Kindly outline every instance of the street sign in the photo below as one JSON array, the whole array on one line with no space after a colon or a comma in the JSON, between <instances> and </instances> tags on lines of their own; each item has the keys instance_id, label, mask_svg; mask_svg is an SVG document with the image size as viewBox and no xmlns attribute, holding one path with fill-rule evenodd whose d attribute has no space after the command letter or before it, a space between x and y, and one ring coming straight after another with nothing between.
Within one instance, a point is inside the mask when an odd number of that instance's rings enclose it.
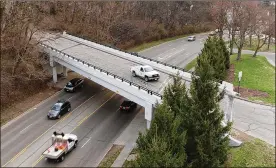
<instances>
[{"instance_id":1,"label":"street sign","mask_svg":"<svg viewBox=\"0 0 276 168\"><path fill-rule=\"evenodd\" d=\"M239 92L240 87L240 83L242 76L242 71L239 71L238 78L239 82L238 89L238 94Z\"/></svg>"},{"instance_id":2,"label":"street sign","mask_svg":"<svg viewBox=\"0 0 276 168\"><path fill-rule=\"evenodd\" d=\"M238 75L239 82L240 80L241 82L242 75L242 71L240 71Z\"/></svg>"}]
</instances>

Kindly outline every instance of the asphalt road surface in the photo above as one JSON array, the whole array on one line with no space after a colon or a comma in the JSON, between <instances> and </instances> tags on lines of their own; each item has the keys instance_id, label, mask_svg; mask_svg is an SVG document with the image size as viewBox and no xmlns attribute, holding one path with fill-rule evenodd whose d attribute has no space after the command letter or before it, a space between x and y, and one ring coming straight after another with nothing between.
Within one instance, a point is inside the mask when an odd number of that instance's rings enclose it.
<instances>
[{"instance_id":1,"label":"asphalt road surface","mask_svg":"<svg viewBox=\"0 0 276 168\"><path fill-rule=\"evenodd\" d=\"M94 48L80 43L64 37L59 37L54 40L55 41L51 41L49 40L44 42L44 43L69 55L71 55L75 57L80 59L109 72L117 75L135 83L148 88L153 91L157 92L157 93L162 89L164 81L169 77L169 75L162 72L158 72L160 73L160 77L158 81L145 82L144 79L143 79L136 77L132 77L131 68L131 67L139 65L137 62L128 60L111 54Z\"/></svg>"},{"instance_id":2,"label":"asphalt road surface","mask_svg":"<svg viewBox=\"0 0 276 168\"><path fill-rule=\"evenodd\" d=\"M261 139L275 146L275 107L257 104L238 99L235 98L233 108L233 127L240 130L245 132L248 134ZM196 35L197 38L196 41L188 42L187 38L183 38L176 40L168 42L162 44L145 50L140 52L140 54L147 57L152 58L171 64L176 65L180 67L184 67L193 59L197 57L203 47L204 41L207 37L207 34L202 34L200 35ZM270 63L274 61L274 67L275 65L275 53L261 52L260 51L259 55L263 55L267 57ZM225 109L226 102L222 102L221 105L222 109ZM252 51L246 51L245 49L244 53L252 53Z\"/></svg>"},{"instance_id":3,"label":"asphalt road surface","mask_svg":"<svg viewBox=\"0 0 276 168\"><path fill-rule=\"evenodd\" d=\"M66 93L63 91L56 95L14 122L1 130L1 167L28 167L32 166L41 167L53 167L57 166L80 167L91 167L95 166L100 162L110 145L134 117L137 112L142 109L139 105L135 111L129 113L119 111L118 109L124 98L91 82L85 81L86 85L81 91L74 93ZM66 133L72 132L78 136L79 142L78 147L67 156L63 163L55 163L47 161L41 155L51 144L51 136L54 131L62 131ZM51 106L59 99L66 99L70 101L72 105L72 111L58 120L48 120L46 116Z\"/></svg>"}]
</instances>

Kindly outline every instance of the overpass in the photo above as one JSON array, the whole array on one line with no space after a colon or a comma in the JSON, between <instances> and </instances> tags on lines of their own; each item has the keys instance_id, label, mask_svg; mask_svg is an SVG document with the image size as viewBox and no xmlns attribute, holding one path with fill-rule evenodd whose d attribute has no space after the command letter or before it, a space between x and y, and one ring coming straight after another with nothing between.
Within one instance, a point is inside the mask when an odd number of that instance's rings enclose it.
<instances>
[{"instance_id":1,"label":"overpass","mask_svg":"<svg viewBox=\"0 0 276 168\"><path fill-rule=\"evenodd\" d=\"M156 103L160 103L162 100L162 93L163 89L167 84L171 76L175 76L178 74L185 82L189 83L191 80L191 74L178 67L144 57L140 56L137 54L129 53L107 46L106 46L77 37L70 35L65 32L57 35L51 40L45 38L40 44L45 52L49 54L50 58L50 64L53 70L53 78L54 82L57 82L57 67L62 65L64 74L67 75L67 68L68 68L97 83L137 103L145 108L145 118L147 121L147 128L149 128L153 115L153 110ZM159 81L145 82L141 79L132 77L130 70L131 67L137 65L149 65L151 66L160 73L160 77ZM227 105L225 112L225 122L232 121L232 116L233 98L235 95L232 84L223 81L220 85L220 89L225 88L227 97L226 99Z\"/></svg>"}]
</instances>

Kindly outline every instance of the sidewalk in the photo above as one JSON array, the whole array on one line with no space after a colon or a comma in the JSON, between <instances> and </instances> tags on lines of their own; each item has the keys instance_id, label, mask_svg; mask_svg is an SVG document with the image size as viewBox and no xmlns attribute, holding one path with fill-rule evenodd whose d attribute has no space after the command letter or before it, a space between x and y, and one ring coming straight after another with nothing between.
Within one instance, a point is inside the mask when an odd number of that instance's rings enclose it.
<instances>
[{"instance_id":1,"label":"sidewalk","mask_svg":"<svg viewBox=\"0 0 276 168\"><path fill-rule=\"evenodd\" d=\"M124 145L124 147L123 149L117 158L114 162L111 167L122 167L125 161L128 157L131 152L135 146L136 144L136 139L138 138L139 132L140 132L144 133L146 129L146 121L144 118L144 110L140 110L135 117L127 127L122 133L115 141L114 144L117 145Z\"/></svg>"}]
</instances>

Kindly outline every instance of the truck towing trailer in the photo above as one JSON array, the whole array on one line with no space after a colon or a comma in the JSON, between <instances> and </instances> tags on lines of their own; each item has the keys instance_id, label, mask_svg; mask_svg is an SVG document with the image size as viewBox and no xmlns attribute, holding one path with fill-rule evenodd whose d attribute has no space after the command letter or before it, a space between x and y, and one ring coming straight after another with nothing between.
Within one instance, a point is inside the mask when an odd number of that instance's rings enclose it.
<instances>
[{"instance_id":1,"label":"truck towing trailer","mask_svg":"<svg viewBox=\"0 0 276 168\"><path fill-rule=\"evenodd\" d=\"M52 144L48 149L43 152L43 156L48 159L55 160L60 162L64 160L65 159L65 155L72 150L77 147L78 140L76 135L72 134L67 134L54 132L52 136Z\"/></svg>"}]
</instances>

